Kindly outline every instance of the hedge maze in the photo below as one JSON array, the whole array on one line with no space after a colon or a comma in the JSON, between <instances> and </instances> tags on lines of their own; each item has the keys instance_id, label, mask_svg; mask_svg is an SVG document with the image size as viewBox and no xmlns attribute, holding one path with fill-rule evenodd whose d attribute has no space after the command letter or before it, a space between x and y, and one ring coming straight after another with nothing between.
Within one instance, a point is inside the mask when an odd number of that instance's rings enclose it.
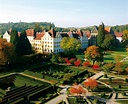
<instances>
[{"instance_id":1,"label":"hedge maze","mask_svg":"<svg viewBox=\"0 0 128 104\"><path fill-rule=\"evenodd\" d=\"M53 89L53 88L50 84L43 82L42 81L42 85L41 85L37 83L37 85L29 85L29 86L25 84L19 87L17 87L10 89L9 91L5 90L5 86L4 88L5 85L7 90L8 86L9 87L13 86L14 87L14 83L17 77L16 76L18 75L11 75L6 77L0 78L0 104L24 104L25 102L29 102L29 101L34 99L32 98L40 97L41 94L44 94ZM35 81L37 80L32 80Z\"/></svg>"}]
</instances>

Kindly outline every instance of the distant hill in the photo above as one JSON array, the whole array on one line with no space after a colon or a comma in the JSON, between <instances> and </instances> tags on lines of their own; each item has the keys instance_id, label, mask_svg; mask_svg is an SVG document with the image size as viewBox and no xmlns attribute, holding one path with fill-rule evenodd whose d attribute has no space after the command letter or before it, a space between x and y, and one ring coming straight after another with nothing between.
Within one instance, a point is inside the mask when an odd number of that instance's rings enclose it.
<instances>
[{"instance_id":1,"label":"distant hill","mask_svg":"<svg viewBox=\"0 0 128 104\"><path fill-rule=\"evenodd\" d=\"M22 22L14 23L10 22L8 23L0 23L0 34L4 34L3 33L11 28L15 29L20 32L23 30L25 30L31 28L35 28L36 24L40 24L38 25L43 29L44 28L49 29L50 27L54 27L56 26L52 23L48 22L34 22L30 23Z\"/></svg>"},{"instance_id":2,"label":"distant hill","mask_svg":"<svg viewBox=\"0 0 128 104\"><path fill-rule=\"evenodd\" d=\"M68 28L56 27L55 26L53 23L47 22L34 22L30 23L24 22L18 22L16 23L10 22L8 23L0 23L0 34L4 34L5 32L6 31L7 31L11 28L15 29L20 32L23 30L25 30L31 28L37 29L38 32L41 31L45 30L44 29L48 30L52 27L53 28L57 31L66 31L73 30L77 30L78 28L73 27L71 28L72 27ZM128 30L128 24L126 25L121 25L111 26L114 31L117 32L123 32L124 30ZM93 27L94 26L85 26L87 27L82 27L79 29L83 30L90 30L90 32Z\"/></svg>"}]
</instances>

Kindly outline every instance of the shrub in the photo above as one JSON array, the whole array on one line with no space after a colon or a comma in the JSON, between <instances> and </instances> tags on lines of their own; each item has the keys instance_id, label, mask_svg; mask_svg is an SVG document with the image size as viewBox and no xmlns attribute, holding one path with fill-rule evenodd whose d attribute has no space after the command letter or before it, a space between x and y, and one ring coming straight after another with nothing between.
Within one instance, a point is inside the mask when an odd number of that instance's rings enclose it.
<instances>
[{"instance_id":1,"label":"shrub","mask_svg":"<svg viewBox=\"0 0 128 104\"><path fill-rule=\"evenodd\" d=\"M123 90L122 95L125 96L126 96L126 94Z\"/></svg>"},{"instance_id":2,"label":"shrub","mask_svg":"<svg viewBox=\"0 0 128 104\"><path fill-rule=\"evenodd\" d=\"M100 68L99 65L94 65L91 67L95 70L99 69Z\"/></svg>"},{"instance_id":3,"label":"shrub","mask_svg":"<svg viewBox=\"0 0 128 104\"><path fill-rule=\"evenodd\" d=\"M79 65L80 67L81 62L82 61L78 60L74 62L74 65L78 67Z\"/></svg>"},{"instance_id":4,"label":"shrub","mask_svg":"<svg viewBox=\"0 0 128 104\"><path fill-rule=\"evenodd\" d=\"M104 74L104 78L108 78L107 74Z\"/></svg>"},{"instance_id":5,"label":"shrub","mask_svg":"<svg viewBox=\"0 0 128 104\"><path fill-rule=\"evenodd\" d=\"M86 67L90 67L91 65L89 61L85 62L82 64L82 65Z\"/></svg>"},{"instance_id":6,"label":"shrub","mask_svg":"<svg viewBox=\"0 0 128 104\"><path fill-rule=\"evenodd\" d=\"M103 92L102 94L101 92L101 97L105 97L105 92Z\"/></svg>"},{"instance_id":7,"label":"shrub","mask_svg":"<svg viewBox=\"0 0 128 104\"><path fill-rule=\"evenodd\" d=\"M58 62L60 63L64 63L65 61L62 57L58 57Z\"/></svg>"},{"instance_id":8,"label":"shrub","mask_svg":"<svg viewBox=\"0 0 128 104\"><path fill-rule=\"evenodd\" d=\"M70 59L70 63L73 65L76 60L77 59L74 58Z\"/></svg>"},{"instance_id":9,"label":"shrub","mask_svg":"<svg viewBox=\"0 0 128 104\"><path fill-rule=\"evenodd\" d=\"M118 88L121 88L121 85L119 83Z\"/></svg>"},{"instance_id":10,"label":"shrub","mask_svg":"<svg viewBox=\"0 0 128 104\"><path fill-rule=\"evenodd\" d=\"M109 64L105 64L102 68L105 72L109 72L114 68L114 64L112 63L107 63Z\"/></svg>"},{"instance_id":11,"label":"shrub","mask_svg":"<svg viewBox=\"0 0 128 104\"><path fill-rule=\"evenodd\" d=\"M128 82L128 78L125 78L125 82Z\"/></svg>"},{"instance_id":12,"label":"shrub","mask_svg":"<svg viewBox=\"0 0 128 104\"><path fill-rule=\"evenodd\" d=\"M112 78L110 76L109 81L111 84L112 82Z\"/></svg>"}]
</instances>

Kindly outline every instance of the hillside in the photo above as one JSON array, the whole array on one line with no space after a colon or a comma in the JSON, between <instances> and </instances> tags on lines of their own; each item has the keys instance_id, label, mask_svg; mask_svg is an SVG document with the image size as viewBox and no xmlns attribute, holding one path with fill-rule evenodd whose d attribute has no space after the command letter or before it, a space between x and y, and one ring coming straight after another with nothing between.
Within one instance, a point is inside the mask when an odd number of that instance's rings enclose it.
<instances>
[{"instance_id":1,"label":"hillside","mask_svg":"<svg viewBox=\"0 0 128 104\"><path fill-rule=\"evenodd\" d=\"M6 31L10 29L11 28L15 29L20 32L23 30L30 29L28 28L33 28L38 32L45 30L44 29L48 30L52 27L55 27L53 28L57 31L65 31L74 30L78 29L74 27L70 28L72 27L68 28L56 27L55 26L53 23L47 22L34 22L30 23L24 22L18 22L16 23L11 22L7 23L0 23L0 34L4 34L5 32ZM118 25L114 26L111 26L114 31L119 32L123 32L123 31L128 29L128 25ZM89 30L90 30L90 32L93 26L87 26L89 27L85 26L87 27L82 27L79 29L86 30L84 29Z\"/></svg>"}]
</instances>

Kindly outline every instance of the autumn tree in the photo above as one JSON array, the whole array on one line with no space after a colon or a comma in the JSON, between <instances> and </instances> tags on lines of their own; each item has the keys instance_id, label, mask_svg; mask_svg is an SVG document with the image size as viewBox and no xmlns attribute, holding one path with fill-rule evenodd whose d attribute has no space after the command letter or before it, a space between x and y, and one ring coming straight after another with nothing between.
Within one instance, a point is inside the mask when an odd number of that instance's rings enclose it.
<instances>
[{"instance_id":1,"label":"autumn tree","mask_svg":"<svg viewBox=\"0 0 128 104\"><path fill-rule=\"evenodd\" d=\"M120 62L123 58L124 57L119 54L117 54L114 56L115 62Z\"/></svg>"},{"instance_id":2,"label":"autumn tree","mask_svg":"<svg viewBox=\"0 0 128 104\"><path fill-rule=\"evenodd\" d=\"M88 47L85 52L85 58L93 62L94 65L95 61L103 61L103 55L101 51L98 46L93 45L93 46Z\"/></svg>"},{"instance_id":3,"label":"autumn tree","mask_svg":"<svg viewBox=\"0 0 128 104\"><path fill-rule=\"evenodd\" d=\"M11 33L10 37L11 35L10 39L10 43L13 44L14 51L19 57L21 54L21 50L20 46L21 48L20 43L20 39L18 35L18 32L17 31L12 29Z\"/></svg>"},{"instance_id":4,"label":"autumn tree","mask_svg":"<svg viewBox=\"0 0 128 104\"><path fill-rule=\"evenodd\" d=\"M89 78L85 80L83 84L87 87L92 88L94 88L98 86L98 83L96 79L92 78Z\"/></svg>"},{"instance_id":5,"label":"autumn tree","mask_svg":"<svg viewBox=\"0 0 128 104\"><path fill-rule=\"evenodd\" d=\"M14 50L13 45L9 42L6 41L8 40L0 38L0 65L6 65L11 62L14 61L15 57L14 59Z\"/></svg>"},{"instance_id":6,"label":"autumn tree","mask_svg":"<svg viewBox=\"0 0 128 104\"><path fill-rule=\"evenodd\" d=\"M125 69L124 64L121 62L117 62L115 65L115 69L114 67L115 71L117 71L118 75L122 73Z\"/></svg>"},{"instance_id":7,"label":"autumn tree","mask_svg":"<svg viewBox=\"0 0 128 104\"><path fill-rule=\"evenodd\" d=\"M98 30L97 41L97 45L100 47L102 47L102 44L105 38L104 26L103 22L100 26L99 24Z\"/></svg>"},{"instance_id":8,"label":"autumn tree","mask_svg":"<svg viewBox=\"0 0 128 104\"><path fill-rule=\"evenodd\" d=\"M61 42L60 44L61 48L65 51L63 52L70 53L74 53L80 49L81 48L81 44L80 41L74 38L64 37Z\"/></svg>"},{"instance_id":9,"label":"autumn tree","mask_svg":"<svg viewBox=\"0 0 128 104\"><path fill-rule=\"evenodd\" d=\"M28 39L25 31L23 30L20 35L20 47L19 47L21 51L21 55L28 55L32 53L32 48L30 43Z\"/></svg>"},{"instance_id":10,"label":"autumn tree","mask_svg":"<svg viewBox=\"0 0 128 104\"><path fill-rule=\"evenodd\" d=\"M74 85L69 88L69 92L72 94L78 94L76 95L84 94L84 96L87 92L87 90L81 85L74 84Z\"/></svg>"}]
</instances>

